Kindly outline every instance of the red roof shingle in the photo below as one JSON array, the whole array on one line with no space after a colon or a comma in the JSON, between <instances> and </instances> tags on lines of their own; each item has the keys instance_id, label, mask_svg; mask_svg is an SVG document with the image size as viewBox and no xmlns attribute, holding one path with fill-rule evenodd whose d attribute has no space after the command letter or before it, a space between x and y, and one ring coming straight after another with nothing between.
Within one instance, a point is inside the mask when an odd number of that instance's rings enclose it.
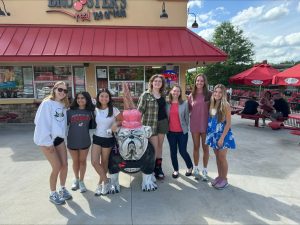
<instances>
[{"instance_id":1,"label":"red roof shingle","mask_svg":"<svg viewBox=\"0 0 300 225\"><path fill-rule=\"evenodd\" d=\"M117 27L95 26L71 26L37 25L0 25L0 61L66 61L70 62L89 61L103 61L142 62L156 62L167 61L171 62L222 61L226 59L227 55L223 52L192 32L185 28L147 27Z\"/></svg>"}]
</instances>

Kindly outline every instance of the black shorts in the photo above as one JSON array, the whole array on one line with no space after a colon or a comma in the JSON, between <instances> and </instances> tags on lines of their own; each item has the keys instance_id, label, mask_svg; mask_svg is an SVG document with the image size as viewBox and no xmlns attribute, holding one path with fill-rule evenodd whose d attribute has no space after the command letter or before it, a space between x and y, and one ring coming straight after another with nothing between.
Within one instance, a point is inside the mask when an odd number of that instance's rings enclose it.
<instances>
[{"instance_id":1,"label":"black shorts","mask_svg":"<svg viewBox=\"0 0 300 225\"><path fill-rule=\"evenodd\" d=\"M107 138L101 137L94 135L93 136L93 144L98 145L104 148L112 148L115 144L116 142L115 137Z\"/></svg>"},{"instance_id":2,"label":"black shorts","mask_svg":"<svg viewBox=\"0 0 300 225\"><path fill-rule=\"evenodd\" d=\"M55 147L59 145L63 142L64 142L64 139L59 137L57 137L55 138L53 143Z\"/></svg>"},{"instance_id":3,"label":"black shorts","mask_svg":"<svg viewBox=\"0 0 300 225\"><path fill-rule=\"evenodd\" d=\"M90 148L90 144L89 146L83 148L77 149L73 149L68 147L68 149L74 151L85 150Z\"/></svg>"}]
</instances>

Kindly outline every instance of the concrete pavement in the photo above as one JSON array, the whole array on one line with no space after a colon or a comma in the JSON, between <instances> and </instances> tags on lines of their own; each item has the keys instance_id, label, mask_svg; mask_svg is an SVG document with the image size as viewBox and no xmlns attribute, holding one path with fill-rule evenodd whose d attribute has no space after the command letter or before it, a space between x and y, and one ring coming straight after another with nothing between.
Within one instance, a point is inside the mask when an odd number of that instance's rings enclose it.
<instances>
[{"instance_id":1,"label":"concrete pavement","mask_svg":"<svg viewBox=\"0 0 300 225\"><path fill-rule=\"evenodd\" d=\"M233 130L238 148L228 154L230 187L221 191L215 189L208 183L195 180L191 177L184 177L185 167L183 161L179 155L180 170L181 176L176 180L171 177L172 169L169 154L168 144L165 139L163 167L166 177L164 181L158 181L159 190L152 192L141 192L141 174L130 175L121 173L120 177L121 193L102 197L95 197L94 192L98 178L88 159L88 165L85 182L88 189L87 193L72 192L73 199L62 206L55 206L48 201L50 166L38 148L32 141L34 126L29 124L0 124L0 191L1 195L0 206L0 224L300 224L300 192L299 188L300 166L300 137L289 134L288 130L282 130L274 131L269 128L256 128L252 126L255 122L233 116ZM215 158L212 151L209 166L209 176L213 178L216 174ZM73 175L71 162L69 158L69 168L67 184L70 188ZM188 150L192 154L192 140L190 135Z\"/></svg>"}]
</instances>

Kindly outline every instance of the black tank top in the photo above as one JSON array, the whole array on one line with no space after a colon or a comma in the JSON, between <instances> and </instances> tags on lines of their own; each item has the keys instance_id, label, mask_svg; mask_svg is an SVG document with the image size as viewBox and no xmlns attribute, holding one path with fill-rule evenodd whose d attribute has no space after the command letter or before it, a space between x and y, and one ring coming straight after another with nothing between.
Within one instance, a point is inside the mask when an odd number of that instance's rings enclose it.
<instances>
[{"instance_id":1,"label":"black tank top","mask_svg":"<svg viewBox=\"0 0 300 225\"><path fill-rule=\"evenodd\" d=\"M162 120L167 118L166 109L166 102L164 97L160 97L159 99L156 99L158 104L159 109L158 112L158 121Z\"/></svg>"}]
</instances>

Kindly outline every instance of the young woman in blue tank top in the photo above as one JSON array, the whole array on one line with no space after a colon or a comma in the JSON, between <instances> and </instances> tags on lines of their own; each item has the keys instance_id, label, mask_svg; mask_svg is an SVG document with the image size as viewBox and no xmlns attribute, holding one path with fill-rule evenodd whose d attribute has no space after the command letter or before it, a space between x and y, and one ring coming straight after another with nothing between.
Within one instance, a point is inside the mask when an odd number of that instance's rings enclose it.
<instances>
[{"instance_id":1,"label":"young woman in blue tank top","mask_svg":"<svg viewBox=\"0 0 300 225\"><path fill-rule=\"evenodd\" d=\"M230 105L227 101L226 89L224 85L219 84L214 87L213 94L211 98L209 112L208 124L206 140L206 144L213 148L216 158L217 165L218 171L218 176L211 182L214 187L218 189L222 189L228 186L227 176L228 170L228 165L226 157L228 149L235 149L235 144L234 137L231 130L231 112Z\"/></svg>"}]
</instances>

